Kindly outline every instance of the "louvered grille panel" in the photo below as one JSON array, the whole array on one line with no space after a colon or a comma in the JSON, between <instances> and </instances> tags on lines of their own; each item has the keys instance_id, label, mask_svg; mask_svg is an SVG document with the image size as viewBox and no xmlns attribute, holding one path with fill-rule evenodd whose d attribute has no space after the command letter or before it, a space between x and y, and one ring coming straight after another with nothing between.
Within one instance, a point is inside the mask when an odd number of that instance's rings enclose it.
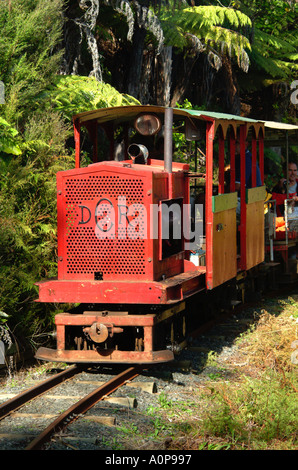
<instances>
[{"instance_id":1,"label":"louvered grille panel","mask_svg":"<svg viewBox=\"0 0 298 470\"><path fill-rule=\"evenodd\" d=\"M88 222L80 225L79 221L81 216L80 205L92 206L94 210L99 200L107 199L112 204L103 204L100 209L104 211L103 216L108 215L112 205L116 212L118 199L125 201L126 207L137 203L136 208L141 214L144 197L144 184L141 178L130 178L113 175L89 175L80 177L69 177L64 179L64 189L66 209L65 213L66 235L66 265L63 276L70 279L75 278L93 279L102 274L103 279L112 278L126 278L132 275L142 277L146 274L145 253L145 246L146 240L141 236L135 239L124 237L120 230L116 229L113 237L99 237L95 227L94 213ZM139 233L144 233L145 227L140 222Z\"/></svg>"}]
</instances>

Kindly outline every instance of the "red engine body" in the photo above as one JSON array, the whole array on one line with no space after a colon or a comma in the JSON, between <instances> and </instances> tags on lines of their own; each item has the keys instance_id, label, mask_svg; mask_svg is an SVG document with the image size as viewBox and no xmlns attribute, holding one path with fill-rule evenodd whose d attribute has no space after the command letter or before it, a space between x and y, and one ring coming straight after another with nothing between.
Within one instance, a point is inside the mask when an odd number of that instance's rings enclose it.
<instances>
[{"instance_id":1,"label":"red engine body","mask_svg":"<svg viewBox=\"0 0 298 470\"><path fill-rule=\"evenodd\" d=\"M150 160L147 165L133 164L129 161L121 162L102 162L88 166L58 173L57 178L58 242L58 279L39 283L39 300L43 302L84 303L131 303L152 304L169 303L182 299L182 288L192 290L194 286L198 286L200 271L190 269L194 266L185 257L184 236L177 240L162 237L162 220L164 208L174 204L180 213L180 223L182 235L189 230L189 182L185 174L188 170L188 164L173 163L173 173L166 172L162 161Z\"/></svg>"}]
</instances>

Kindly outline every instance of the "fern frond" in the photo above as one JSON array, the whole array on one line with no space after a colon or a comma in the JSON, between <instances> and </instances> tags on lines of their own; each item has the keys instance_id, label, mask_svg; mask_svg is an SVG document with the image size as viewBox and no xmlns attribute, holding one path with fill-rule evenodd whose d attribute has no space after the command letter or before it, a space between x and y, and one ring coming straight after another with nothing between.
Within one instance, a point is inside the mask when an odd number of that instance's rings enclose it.
<instances>
[{"instance_id":1,"label":"fern frond","mask_svg":"<svg viewBox=\"0 0 298 470\"><path fill-rule=\"evenodd\" d=\"M192 22L196 21L198 29L205 27L209 28L213 26L220 25L229 25L237 29L247 27L251 27L252 25L251 19L246 15L240 11L229 8L217 6L197 6L193 7L188 7L183 10L190 13L194 15Z\"/></svg>"},{"instance_id":2,"label":"fern frond","mask_svg":"<svg viewBox=\"0 0 298 470\"><path fill-rule=\"evenodd\" d=\"M78 76L73 75L69 76L59 76L55 78L55 84L49 88L39 96L39 100L63 114L68 120L72 120L72 116L80 112L86 111L103 107L117 106L131 104L139 104L139 101L128 95L123 95L109 84L100 82L93 77Z\"/></svg>"},{"instance_id":3,"label":"fern frond","mask_svg":"<svg viewBox=\"0 0 298 470\"><path fill-rule=\"evenodd\" d=\"M18 131L7 122L4 118L0 117L0 154L3 153L13 155L21 155L21 150L19 145L20 143L20 139L18 136Z\"/></svg>"},{"instance_id":4,"label":"fern frond","mask_svg":"<svg viewBox=\"0 0 298 470\"><path fill-rule=\"evenodd\" d=\"M185 33L185 29L174 22L173 22L171 17L167 14L168 15L161 14L160 19L164 34L165 38L165 45L173 45L179 49L183 50L182 49L187 46L187 39Z\"/></svg>"},{"instance_id":5,"label":"fern frond","mask_svg":"<svg viewBox=\"0 0 298 470\"><path fill-rule=\"evenodd\" d=\"M187 46L187 41L191 40L193 45L196 37L199 52L206 50L211 46L212 50L209 49L209 58L216 68L220 67L221 60L219 56L225 54L237 57L238 65L247 72L249 64L249 60L246 50L250 51L251 47L250 43L246 36L240 32L251 27L251 21L249 17L239 11L228 8L213 6L206 6L190 7L184 7L176 8L171 12L165 8L162 10L160 18L164 30L167 43L170 43L181 48ZM215 61L216 54L218 56Z\"/></svg>"},{"instance_id":6,"label":"fern frond","mask_svg":"<svg viewBox=\"0 0 298 470\"><path fill-rule=\"evenodd\" d=\"M274 77L279 77L283 79L290 77L293 72L297 71L298 66L295 62L298 56L294 44L293 38L289 35L289 41L283 38L270 35L259 30L255 30L255 39L253 45L251 56L251 60L260 68L266 71L266 73Z\"/></svg>"},{"instance_id":7,"label":"fern frond","mask_svg":"<svg viewBox=\"0 0 298 470\"><path fill-rule=\"evenodd\" d=\"M267 45L265 46L270 46L277 50L282 49L287 52L295 52L296 50L295 45L281 37L274 36L266 33L256 28L255 33L255 41L262 43Z\"/></svg>"}]
</instances>

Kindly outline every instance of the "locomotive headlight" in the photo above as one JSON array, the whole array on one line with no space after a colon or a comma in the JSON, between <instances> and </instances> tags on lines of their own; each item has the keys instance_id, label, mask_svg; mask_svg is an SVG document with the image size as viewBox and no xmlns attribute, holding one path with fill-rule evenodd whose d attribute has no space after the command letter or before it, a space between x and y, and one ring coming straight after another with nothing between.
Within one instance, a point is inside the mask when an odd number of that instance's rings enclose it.
<instances>
[{"instance_id":1,"label":"locomotive headlight","mask_svg":"<svg viewBox=\"0 0 298 470\"><path fill-rule=\"evenodd\" d=\"M142 135L146 136L150 136L155 134L160 130L161 126L161 122L159 118L155 115L153 114L147 114L143 113L138 116L137 117L135 121L135 129Z\"/></svg>"}]
</instances>

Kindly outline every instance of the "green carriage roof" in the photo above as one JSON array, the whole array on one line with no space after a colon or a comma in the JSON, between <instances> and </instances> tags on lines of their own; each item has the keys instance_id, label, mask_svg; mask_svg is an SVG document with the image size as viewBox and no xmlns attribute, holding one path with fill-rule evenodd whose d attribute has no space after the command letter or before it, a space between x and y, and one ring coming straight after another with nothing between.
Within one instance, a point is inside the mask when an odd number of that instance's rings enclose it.
<instances>
[{"instance_id":1,"label":"green carriage roof","mask_svg":"<svg viewBox=\"0 0 298 470\"><path fill-rule=\"evenodd\" d=\"M174 121L180 120L184 118L193 119L197 119L204 121L215 122L215 129L221 126L225 134L228 127L231 125L235 131L238 126L242 124L247 124L247 127L253 127L257 136L261 128L264 135L264 129L271 129L271 131L296 133L298 130L298 126L290 124L277 122L251 119L243 116L210 111L178 108L173 108L173 117ZM96 121L100 124L102 124L114 121L116 125L134 119L138 114L148 112L154 113L162 116L167 108L162 106L146 105L131 105L129 106L123 106L104 108L83 112L78 114L73 117L74 121L79 122L82 126L87 125L91 121Z\"/></svg>"}]
</instances>

